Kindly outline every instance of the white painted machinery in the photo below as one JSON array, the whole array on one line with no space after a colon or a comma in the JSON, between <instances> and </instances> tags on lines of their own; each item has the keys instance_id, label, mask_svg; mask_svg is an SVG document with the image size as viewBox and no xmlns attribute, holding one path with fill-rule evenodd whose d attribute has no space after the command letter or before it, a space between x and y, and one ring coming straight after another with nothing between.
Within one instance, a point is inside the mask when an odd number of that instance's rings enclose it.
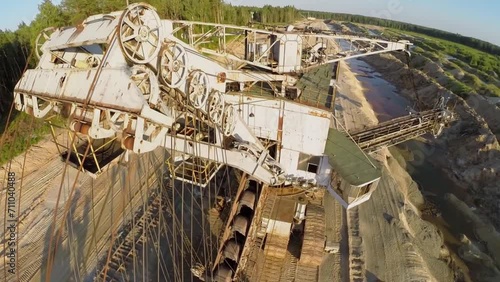
<instances>
[{"instance_id":1,"label":"white painted machinery","mask_svg":"<svg viewBox=\"0 0 500 282\"><path fill-rule=\"evenodd\" d=\"M27 70L15 87L15 108L38 118L47 118L53 111L69 119L70 145L60 150L62 157L75 167L95 177L116 160L127 159L130 153L142 154L161 147L169 151L167 163L172 178L205 187L224 164L244 172L228 218L220 238L221 244L215 261L192 263L191 270L196 277L216 276L216 281L232 281L236 268L231 269L223 262L228 259L242 269L248 261L243 249L252 231L261 241L270 232L278 235L266 238L266 243L284 256L291 230L305 227L306 257L322 253L325 248L333 253L339 250L335 241L323 246L322 210L311 208L306 201L282 200L279 208L273 209L277 196L270 194L283 190L317 192L317 187L325 188L346 208L354 207L369 199L381 176L380 167L359 146L382 146L396 141L383 139L387 128L377 128L357 133L353 136L335 129L334 114L336 73L332 64L341 60L392 51L407 51L411 44L406 41L391 42L375 39L323 33L310 33L293 29L269 30L218 24L160 19L153 7L142 3L129 5L124 11L89 17L79 26L45 29L36 40L39 62L36 68ZM422 116L414 115L390 127L394 134L402 130L414 129L423 134L433 128L435 119L445 119L441 107ZM194 188L190 197L193 206L193 195L208 194ZM252 185L245 186L247 176ZM108 277L105 269L101 277Z\"/></svg>"},{"instance_id":2,"label":"white painted machinery","mask_svg":"<svg viewBox=\"0 0 500 282\"><path fill-rule=\"evenodd\" d=\"M91 16L78 26L46 29L37 39L37 50L40 60L36 68L27 70L15 87L15 103L17 109L41 118L54 111L72 120L70 128L85 138L90 145L97 140L109 140L120 144L103 164L96 156L99 147L90 149L92 173L99 173L106 164L118 156L121 151L139 153L149 152L160 146L174 151L171 170L177 178L204 186L223 164L240 169L259 181L271 185L278 185L300 181L328 184L331 167L324 153L332 118L331 109L314 107L294 100L300 96L300 90L296 87L297 79L305 72L314 67L349 58L397 50L406 51L411 43L403 41L392 42L358 37L281 31L260 30L246 27L196 22L161 20L153 8L146 4L131 4L126 10L104 15ZM74 147L68 151L77 166L87 163L82 149ZM186 162L192 170L191 176L176 170L175 164ZM252 86L262 84L261 95L251 95Z\"/></svg>"}]
</instances>

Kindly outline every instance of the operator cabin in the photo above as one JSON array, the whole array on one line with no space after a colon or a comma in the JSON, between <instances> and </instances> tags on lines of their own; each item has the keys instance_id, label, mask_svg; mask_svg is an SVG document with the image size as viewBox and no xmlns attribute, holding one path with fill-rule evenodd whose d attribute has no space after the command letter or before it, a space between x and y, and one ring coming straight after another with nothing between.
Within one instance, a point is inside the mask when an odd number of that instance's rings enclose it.
<instances>
[{"instance_id":1,"label":"operator cabin","mask_svg":"<svg viewBox=\"0 0 500 282\"><path fill-rule=\"evenodd\" d=\"M236 105L241 117L258 138L271 141L274 145L269 148L271 156L277 159L293 183L306 186L313 185L326 187L331 194L347 209L358 205L368 200L376 188L381 175L381 170L379 164L364 152L350 139L343 133L333 127L333 114L330 107L319 106L319 104L328 105L327 101L331 99L329 91L318 91L317 89L328 89L330 80L325 78L330 78L333 71L331 65L320 66L318 71L311 74L304 75L297 85L302 91L301 98L293 101L288 99L272 97L261 93L254 95L238 93L226 93L226 101ZM308 106L308 93L321 94L321 97L315 96L316 99L324 102L312 106Z\"/></svg>"}]
</instances>

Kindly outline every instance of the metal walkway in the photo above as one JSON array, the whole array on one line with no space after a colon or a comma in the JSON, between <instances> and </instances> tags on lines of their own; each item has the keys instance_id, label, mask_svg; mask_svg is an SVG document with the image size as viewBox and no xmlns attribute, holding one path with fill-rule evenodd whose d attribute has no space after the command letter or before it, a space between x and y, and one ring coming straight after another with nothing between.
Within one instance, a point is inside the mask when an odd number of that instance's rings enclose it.
<instances>
[{"instance_id":1,"label":"metal walkway","mask_svg":"<svg viewBox=\"0 0 500 282\"><path fill-rule=\"evenodd\" d=\"M360 148L367 152L374 152L384 147L393 146L425 134L430 133L438 135L447 117L445 112L440 109L434 109L419 113L397 118L386 122L381 123L373 127L359 131L351 132L350 135Z\"/></svg>"}]
</instances>

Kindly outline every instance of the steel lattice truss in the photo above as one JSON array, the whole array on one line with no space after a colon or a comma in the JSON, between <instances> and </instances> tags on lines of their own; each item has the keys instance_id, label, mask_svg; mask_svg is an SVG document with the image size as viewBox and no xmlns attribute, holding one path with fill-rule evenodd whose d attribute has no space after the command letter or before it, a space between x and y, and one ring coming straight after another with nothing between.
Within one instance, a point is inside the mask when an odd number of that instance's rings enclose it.
<instances>
[{"instance_id":1,"label":"steel lattice truss","mask_svg":"<svg viewBox=\"0 0 500 282\"><path fill-rule=\"evenodd\" d=\"M405 40L395 42L355 36L311 33L294 31L292 25L286 30L272 31L238 26L188 21L173 21L174 27L173 33L185 38L189 44L205 53L225 58L228 62L227 67L238 64L236 68L241 69L249 65L278 74L289 73L298 73L306 71L316 66L331 63L342 60L393 51L407 51L412 44ZM234 49L235 44L245 42L245 48L243 52ZM198 34L194 31L203 31Z\"/></svg>"}]
</instances>

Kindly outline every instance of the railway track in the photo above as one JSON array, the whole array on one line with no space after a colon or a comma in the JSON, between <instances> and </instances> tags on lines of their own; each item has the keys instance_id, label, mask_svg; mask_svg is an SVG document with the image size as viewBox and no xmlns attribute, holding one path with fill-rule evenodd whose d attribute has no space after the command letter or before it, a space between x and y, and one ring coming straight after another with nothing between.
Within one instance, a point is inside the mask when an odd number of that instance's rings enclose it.
<instances>
[{"instance_id":1,"label":"railway track","mask_svg":"<svg viewBox=\"0 0 500 282\"><path fill-rule=\"evenodd\" d=\"M349 267L350 281L355 282L364 281L365 277L365 271L364 252L362 246L362 238L360 233L359 222L359 214L358 207L353 207L355 208L349 210L347 214L348 231L349 249Z\"/></svg>"}]
</instances>

